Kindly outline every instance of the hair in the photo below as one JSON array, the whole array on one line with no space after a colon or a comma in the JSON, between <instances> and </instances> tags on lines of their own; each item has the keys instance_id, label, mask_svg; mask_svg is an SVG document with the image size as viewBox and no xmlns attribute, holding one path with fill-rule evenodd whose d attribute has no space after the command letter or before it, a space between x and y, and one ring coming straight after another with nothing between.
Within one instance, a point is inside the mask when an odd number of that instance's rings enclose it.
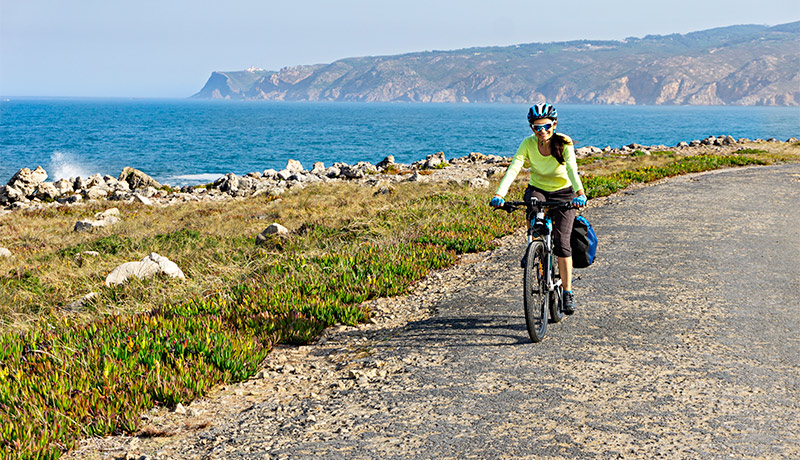
<instances>
[{"instance_id":1,"label":"hair","mask_svg":"<svg viewBox=\"0 0 800 460\"><path fill-rule=\"evenodd\" d=\"M551 139L551 155L557 160L559 164L564 164L565 160L563 154L564 147L568 145L573 145L573 141L567 137L559 133L554 133Z\"/></svg>"}]
</instances>

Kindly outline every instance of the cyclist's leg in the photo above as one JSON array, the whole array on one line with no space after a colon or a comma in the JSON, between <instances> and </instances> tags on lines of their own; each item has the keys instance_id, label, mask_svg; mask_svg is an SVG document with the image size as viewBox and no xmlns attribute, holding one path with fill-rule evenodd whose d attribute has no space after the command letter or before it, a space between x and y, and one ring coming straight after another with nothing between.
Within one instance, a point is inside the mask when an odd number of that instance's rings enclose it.
<instances>
[{"instance_id":1,"label":"cyclist's leg","mask_svg":"<svg viewBox=\"0 0 800 460\"><path fill-rule=\"evenodd\" d=\"M573 311L572 290L571 282L572 276L572 254L570 240L573 225L576 214L576 209L561 209L553 211L553 228L554 253L558 258L558 264L563 290L569 294L569 301L565 298L565 311L569 312ZM575 196L571 188L565 188L549 194L548 200L559 201L571 200Z\"/></svg>"},{"instance_id":2,"label":"cyclist's leg","mask_svg":"<svg viewBox=\"0 0 800 460\"><path fill-rule=\"evenodd\" d=\"M540 201L545 201L545 195L539 190L529 185L526 189L524 195L523 200L526 204L531 202L534 197ZM526 251L520 263L521 268L525 268L525 266L527 259L527 251ZM526 216L530 217L530 208L528 205Z\"/></svg>"},{"instance_id":3,"label":"cyclist's leg","mask_svg":"<svg viewBox=\"0 0 800 460\"><path fill-rule=\"evenodd\" d=\"M528 185L525 191L523 199L525 203L530 203L531 199L535 197L540 201L546 201L546 198L544 192L532 186Z\"/></svg>"}]
</instances>

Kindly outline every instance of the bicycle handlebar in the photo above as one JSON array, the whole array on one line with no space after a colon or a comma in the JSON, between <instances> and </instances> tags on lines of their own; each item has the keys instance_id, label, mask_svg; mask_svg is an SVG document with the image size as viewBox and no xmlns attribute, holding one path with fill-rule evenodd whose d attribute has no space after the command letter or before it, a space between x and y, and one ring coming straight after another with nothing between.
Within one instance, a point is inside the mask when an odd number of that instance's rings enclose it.
<instances>
[{"instance_id":1,"label":"bicycle handlebar","mask_svg":"<svg viewBox=\"0 0 800 460\"><path fill-rule=\"evenodd\" d=\"M508 201L504 202L503 206L494 209L502 209L509 213L510 213L521 207L533 206L540 208L544 207L555 208L564 208L566 209L579 208L570 201L544 201L532 200L531 202L527 203L523 201Z\"/></svg>"}]
</instances>

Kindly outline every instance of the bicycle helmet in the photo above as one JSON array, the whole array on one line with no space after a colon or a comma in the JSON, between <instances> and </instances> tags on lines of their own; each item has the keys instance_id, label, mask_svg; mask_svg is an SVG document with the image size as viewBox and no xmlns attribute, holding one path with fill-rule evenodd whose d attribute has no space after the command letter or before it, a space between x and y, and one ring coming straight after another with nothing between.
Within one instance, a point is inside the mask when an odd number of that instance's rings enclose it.
<instances>
[{"instance_id":1,"label":"bicycle helmet","mask_svg":"<svg viewBox=\"0 0 800 460\"><path fill-rule=\"evenodd\" d=\"M555 107L550 104L546 103L536 104L530 108L527 116L529 124L533 124L534 120L544 118L548 118L554 121L558 120L557 119L557 111Z\"/></svg>"}]
</instances>

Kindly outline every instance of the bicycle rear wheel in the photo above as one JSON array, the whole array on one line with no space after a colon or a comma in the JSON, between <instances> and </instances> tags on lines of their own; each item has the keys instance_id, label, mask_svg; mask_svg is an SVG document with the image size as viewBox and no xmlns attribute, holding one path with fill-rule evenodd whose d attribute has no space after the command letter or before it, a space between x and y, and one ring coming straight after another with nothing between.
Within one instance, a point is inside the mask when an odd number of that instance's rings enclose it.
<instances>
[{"instance_id":1,"label":"bicycle rear wheel","mask_svg":"<svg viewBox=\"0 0 800 460\"><path fill-rule=\"evenodd\" d=\"M532 341L536 344L543 339L546 332L547 320L547 313L549 306L549 296L545 270L544 247L541 241L535 240L528 245L524 275L524 293L523 298L527 330Z\"/></svg>"}]
</instances>

